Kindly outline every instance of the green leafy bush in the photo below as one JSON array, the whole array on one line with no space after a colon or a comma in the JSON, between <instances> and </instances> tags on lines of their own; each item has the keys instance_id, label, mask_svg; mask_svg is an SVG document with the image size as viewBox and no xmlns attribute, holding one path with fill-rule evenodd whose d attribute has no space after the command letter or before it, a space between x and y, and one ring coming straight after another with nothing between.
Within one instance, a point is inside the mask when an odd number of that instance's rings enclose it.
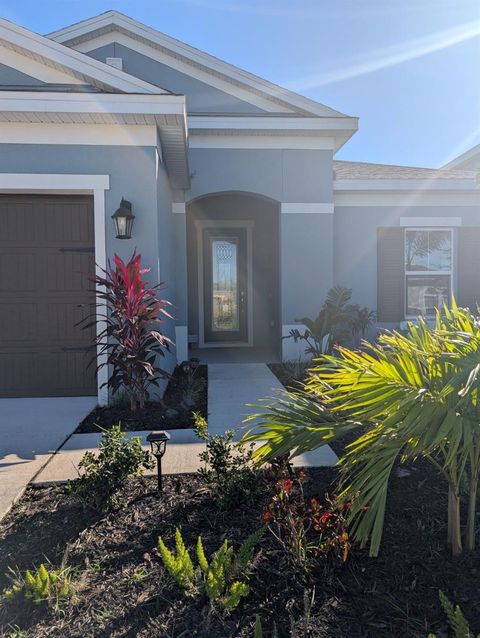
<instances>
[{"instance_id":1,"label":"green leafy bush","mask_svg":"<svg viewBox=\"0 0 480 638\"><path fill-rule=\"evenodd\" d=\"M165 566L178 585L184 590L192 594L199 588L208 598L211 602L219 604L226 609L232 609L237 607L242 597L248 596L249 588L246 582L256 546L263 534L263 527L251 535L244 541L236 555L232 547L226 539L219 549L207 560L201 536L197 538L196 553L198 568L195 570L191 557L185 545L180 531L177 527L175 534L176 556L166 546L162 538L158 539L160 555Z\"/></svg>"},{"instance_id":2,"label":"green leafy bush","mask_svg":"<svg viewBox=\"0 0 480 638\"><path fill-rule=\"evenodd\" d=\"M143 450L140 437L127 438L119 424L108 430L102 430L103 434L99 446L99 453L86 452L79 465L83 473L79 478L69 482L68 490L81 498L83 502L97 510L115 505L117 492L123 487L127 478L141 473L142 468L148 469L154 466L149 452Z\"/></svg>"},{"instance_id":3,"label":"green leafy bush","mask_svg":"<svg viewBox=\"0 0 480 638\"><path fill-rule=\"evenodd\" d=\"M39 567L32 571L28 570L23 574L10 570L13 584L2 592L2 599L7 602L19 601L31 603L36 606L44 604L57 609L61 603L70 597L72 593L71 578L70 569L64 568L59 570L49 569L42 563Z\"/></svg>"},{"instance_id":4,"label":"green leafy bush","mask_svg":"<svg viewBox=\"0 0 480 638\"><path fill-rule=\"evenodd\" d=\"M211 490L214 499L218 507L223 510L228 510L244 504L254 504L264 489L264 484L259 471L254 466L252 461L253 447L241 441L234 441L235 430L228 430L222 435L209 436L207 422L200 414L195 413L195 425L197 434L206 444L206 450L199 455L204 464L198 471L204 482Z\"/></svg>"}]
</instances>

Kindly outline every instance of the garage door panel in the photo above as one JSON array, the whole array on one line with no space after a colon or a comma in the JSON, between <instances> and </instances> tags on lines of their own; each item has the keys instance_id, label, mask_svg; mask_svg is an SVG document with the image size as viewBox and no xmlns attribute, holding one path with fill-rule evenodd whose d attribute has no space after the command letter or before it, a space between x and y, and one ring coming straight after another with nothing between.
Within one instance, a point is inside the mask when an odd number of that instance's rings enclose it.
<instances>
[{"instance_id":1,"label":"garage door panel","mask_svg":"<svg viewBox=\"0 0 480 638\"><path fill-rule=\"evenodd\" d=\"M93 219L91 219L91 209L87 204L66 202L57 202L53 200L49 202L45 205L45 214L47 222L45 226L45 241L48 243L57 243L68 242L69 244L80 243L91 243L93 239Z\"/></svg>"},{"instance_id":2,"label":"garage door panel","mask_svg":"<svg viewBox=\"0 0 480 638\"><path fill-rule=\"evenodd\" d=\"M0 301L0 346L17 347L28 341L32 346L36 340L36 328L35 323L38 316L38 303L19 302L15 303Z\"/></svg>"},{"instance_id":3,"label":"garage door panel","mask_svg":"<svg viewBox=\"0 0 480 638\"><path fill-rule=\"evenodd\" d=\"M7 233L0 233L0 396L72 396L96 394L95 366L88 367L93 352L92 345L95 329L84 330L77 323L95 312L95 294L89 278L94 275L94 220L92 198L84 196L52 196L0 195L0 228L9 228Z\"/></svg>"},{"instance_id":4,"label":"garage door panel","mask_svg":"<svg viewBox=\"0 0 480 638\"><path fill-rule=\"evenodd\" d=\"M72 293L79 292L88 292L93 288L93 284L89 280L94 274L94 267L92 254L75 252L47 253L47 274L43 282L43 285L47 291L64 292Z\"/></svg>"},{"instance_id":5,"label":"garage door panel","mask_svg":"<svg viewBox=\"0 0 480 638\"><path fill-rule=\"evenodd\" d=\"M87 347L92 343L94 336L94 327L87 330L83 328L82 322L94 312L87 307L80 307L77 301L71 302L50 304L48 307L48 319L46 323L47 332L45 337L50 341L55 341L60 344L82 347L83 346Z\"/></svg>"},{"instance_id":6,"label":"garage door panel","mask_svg":"<svg viewBox=\"0 0 480 638\"><path fill-rule=\"evenodd\" d=\"M4 243L13 241L25 243L33 243L38 235L37 222L37 217L32 203L21 203L13 201L4 201L0 201L0 217L2 221L2 230L0 239L0 243Z\"/></svg>"},{"instance_id":7,"label":"garage door panel","mask_svg":"<svg viewBox=\"0 0 480 638\"><path fill-rule=\"evenodd\" d=\"M37 277L36 272L41 265L36 254L30 250L26 250L15 252L10 249L6 251L0 246L0 294L24 292L34 292L36 289Z\"/></svg>"}]
</instances>

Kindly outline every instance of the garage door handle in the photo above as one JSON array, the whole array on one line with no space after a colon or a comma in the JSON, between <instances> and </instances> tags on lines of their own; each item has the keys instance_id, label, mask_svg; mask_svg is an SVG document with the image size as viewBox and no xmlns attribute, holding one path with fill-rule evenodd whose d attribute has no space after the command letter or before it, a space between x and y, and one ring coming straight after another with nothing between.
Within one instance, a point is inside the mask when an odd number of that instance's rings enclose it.
<instances>
[{"instance_id":1,"label":"garage door handle","mask_svg":"<svg viewBox=\"0 0 480 638\"><path fill-rule=\"evenodd\" d=\"M58 250L61 252L77 252L90 253L94 253L95 251L95 247L63 247Z\"/></svg>"}]
</instances>

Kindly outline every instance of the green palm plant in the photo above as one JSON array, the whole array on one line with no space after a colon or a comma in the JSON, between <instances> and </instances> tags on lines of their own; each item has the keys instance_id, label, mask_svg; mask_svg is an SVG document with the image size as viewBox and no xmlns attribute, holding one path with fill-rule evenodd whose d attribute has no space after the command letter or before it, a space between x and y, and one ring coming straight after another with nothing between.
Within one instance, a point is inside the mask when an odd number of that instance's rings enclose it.
<instances>
[{"instance_id":1,"label":"green palm plant","mask_svg":"<svg viewBox=\"0 0 480 638\"><path fill-rule=\"evenodd\" d=\"M477 490L480 472L480 324L468 310L458 308L454 303L452 309L444 308L444 314L437 313L434 329L422 317L414 324L410 322L405 335L396 332L381 335L376 344L361 352L339 347L337 356L323 357L312 371L302 395L287 394L280 400L272 401L259 413L248 418L257 420L255 429L246 435L247 440L262 440L262 445L254 452L258 461L268 460L285 453L296 455L342 437L349 431L360 426L360 436L347 446L345 455L339 460L340 476L340 498L355 497L349 519L352 537L364 547L370 541L370 555L378 555L382 536L389 478L396 460L403 463L425 458L437 468L448 484L448 539L453 555L461 554L460 485L467 482L468 508L465 541L467 550L474 550Z\"/></svg>"}]
</instances>

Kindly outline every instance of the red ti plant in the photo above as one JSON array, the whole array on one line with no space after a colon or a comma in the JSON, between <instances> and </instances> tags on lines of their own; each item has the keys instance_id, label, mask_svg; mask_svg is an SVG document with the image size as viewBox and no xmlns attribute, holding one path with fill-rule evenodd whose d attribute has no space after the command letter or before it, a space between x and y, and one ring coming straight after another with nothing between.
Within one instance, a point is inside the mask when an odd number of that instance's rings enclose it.
<instances>
[{"instance_id":1,"label":"red ti plant","mask_svg":"<svg viewBox=\"0 0 480 638\"><path fill-rule=\"evenodd\" d=\"M151 269L141 267L141 256L135 252L127 264L116 253L113 259L114 265L109 260L107 269L103 270L104 276L96 275L93 280L97 286L98 306L104 307L105 313L101 315L100 321L105 322L105 328L96 336L96 343L101 347L99 355L106 355L106 359L97 367L112 366L112 373L106 384L114 395L123 388L129 397L132 411L142 408L149 396L148 388L152 385L158 386L161 379L167 376L156 364L157 356L164 356L172 342L156 328L166 318L172 318L166 309L171 303L156 296L163 283L150 287L142 276Z\"/></svg>"}]
</instances>

